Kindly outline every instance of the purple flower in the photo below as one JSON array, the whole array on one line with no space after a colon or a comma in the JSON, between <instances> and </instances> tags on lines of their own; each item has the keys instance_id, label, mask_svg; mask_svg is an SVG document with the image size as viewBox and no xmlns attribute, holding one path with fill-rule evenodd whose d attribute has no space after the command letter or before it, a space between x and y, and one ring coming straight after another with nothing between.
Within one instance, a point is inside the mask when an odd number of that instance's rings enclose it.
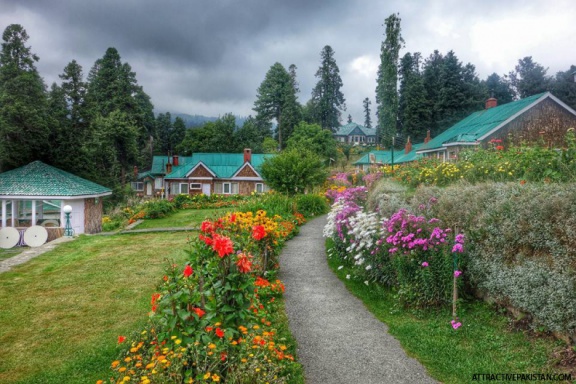
<instances>
[{"instance_id":1,"label":"purple flower","mask_svg":"<svg viewBox=\"0 0 576 384\"><path fill-rule=\"evenodd\" d=\"M454 319L453 321L452 319L451 324L454 330L458 329L461 325L462 326L461 322L456 322Z\"/></svg>"},{"instance_id":2,"label":"purple flower","mask_svg":"<svg viewBox=\"0 0 576 384\"><path fill-rule=\"evenodd\" d=\"M428 267L429 266L428 262L425 261L421 263L422 267Z\"/></svg>"},{"instance_id":3,"label":"purple flower","mask_svg":"<svg viewBox=\"0 0 576 384\"><path fill-rule=\"evenodd\" d=\"M452 252L462 253L464 251L463 246L462 244L458 243L454 245L452 249Z\"/></svg>"},{"instance_id":4,"label":"purple flower","mask_svg":"<svg viewBox=\"0 0 576 384\"><path fill-rule=\"evenodd\" d=\"M456 270L454 271L454 275L457 279L462 273L462 271L458 270Z\"/></svg>"},{"instance_id":5,"label":"purple flower","mask_svg":"<svg viewBox=\"0 0 576 384\"><path fill-rule=\"evenodd\" d=\"M464 234L460 233L461 234L456 235L455 240L456 243L463 244L464 242Z\"/></svg>"}]
</instances>

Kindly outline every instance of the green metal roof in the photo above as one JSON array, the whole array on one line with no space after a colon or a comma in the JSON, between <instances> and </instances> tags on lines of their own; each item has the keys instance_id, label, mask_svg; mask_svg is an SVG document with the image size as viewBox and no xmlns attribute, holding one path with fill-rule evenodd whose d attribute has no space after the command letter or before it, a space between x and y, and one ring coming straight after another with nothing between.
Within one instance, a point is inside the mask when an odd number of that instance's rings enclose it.
<instances>
[{"instance_id":1,"label":"green metal roof","mask_svg":"<svg viewBox=\"0 0 576 384\"><path fill-rule=\"evenodd\" d=\"M232 153L196 153L189 157L184 165L173 167L172 172L165 177L169 179L185 178L188 173L197 165L201 163L216 175L217 178L231 178L244 164L244 154ZM258 171L263 163L265 158L273 156L273 154L251 154L251 165Z\"/></svg>"},{"instance_id":2,"label":"green metal roof","mask_svg":"<svg viewBox=\"0 0 576 384\"><path fill-rule=\"evenodd\" d=\"M501 125L509 119L526 108L551 94L546 92L495 107L473 113L467 117L443 132L425 144L420 147L419 151L424 151L443 148L443 144L452 143L474 143L493 130Z\"/></svg>"},{"instance_id":3,"label":"green metal roof","mask_svg":"<svg viewBox=\"0 0 576 384\"><path fill-rule=\"evenodd\" d=\"M173 163L173 156L154 156L153 159L152 166L149 172L153 175L163 175L166 169L165 166L169 163ZM192 157L179 156L178 159L179 166L188 164L192 161ZM173 169L174 171L174 166Z\"/></svg>"},{"instance_id":4,"label":"green metal roof","mask_svg":"<svg viewBox=\"0 0 576 384\"><path fill-rule=\"evenodd\" d=\"M104 196L113 193L110 189L72 174L38 161L34 161L28 165L9 171L0 174L0 196L11 196L15 197L20 196L64 196L68 197L81 196Z\"/></svg>"},{"instance_id":5,"label":"green metal roof","mask_svg":"<svg viewBox=\"0 0 576 384\"><path fill-rule=\"evenodd\" d=\"M337 131L333 135L340 136L347 136L351 134L354 130L359 129L364 135L369 136L376 136L376 129L374 128L368 128L358 124L354 123L349 123L347 124L339 127Z\"/></svg>"},{"instance_id":6,"label":"green metal roof","mask_svg":"<svg viewBox=\"0 0 576 384\"><path fill-rule=\"evenodd\" d=\"M370 164L369 158L370 154L374 154L376 163L391 164L392 160L392 156L391 151L371 151L362 157L353 164L358 165ZM394 164L397 164L414 161L422 156L415 152L424 144L420 143L421 144L414 144L411 151L407 155L404 150L394 150Z\"/></svg>"}]
</instances>

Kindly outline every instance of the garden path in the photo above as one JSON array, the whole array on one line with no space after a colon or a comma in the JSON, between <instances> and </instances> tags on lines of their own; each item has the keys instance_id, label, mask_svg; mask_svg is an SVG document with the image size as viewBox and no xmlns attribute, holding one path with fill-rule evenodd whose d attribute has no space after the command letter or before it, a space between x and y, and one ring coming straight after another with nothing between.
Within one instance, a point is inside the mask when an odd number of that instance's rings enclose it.
<instances>
[{"instance_id":1,"label":"garden path","mask_svg":"<svg viewBox=\"0 0 576 384\"><path fill-rule=\"evenodd\" d=\"M366 383L382 384L391 383L433 383L423 366L414 359L407 356L397 340L389 334L387 326L374 317L366 308L361 301L352 295L330 269L327 264L323 231L326 221L326 216L312 220L301 228L300 233L294 240L287 242L280 256L280 278L286 286L285 298L286 310L291 330L298 343L298 360L303 365L307 384L324 383Z\"/></svg>"}]
</instances>

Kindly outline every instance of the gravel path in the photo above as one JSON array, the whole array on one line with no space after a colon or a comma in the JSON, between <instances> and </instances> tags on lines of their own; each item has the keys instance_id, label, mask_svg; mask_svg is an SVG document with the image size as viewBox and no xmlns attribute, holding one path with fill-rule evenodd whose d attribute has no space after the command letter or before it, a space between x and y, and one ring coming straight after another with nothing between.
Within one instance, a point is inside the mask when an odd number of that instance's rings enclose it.
<instances>
[{"instance_id":1,"label":"gravel path","mask_svg":"<svg viewBox=\"0 0 576 384\"><path fill-rule=\"evenodd\" d=\"M406 355L398 341L388 334L386 325L375 318L365 307L362 302L351 294L329 268L326 261L325 240L321 234L327 218L324 216L313 220L302 227L298 236L287 243L280 257L280 278L286 286L285 301L290 328L298 343L298 359L303 365L307 384L358 383L368 384L405 383L434 383L420 363Z\"/></svg>"}]
</instances>

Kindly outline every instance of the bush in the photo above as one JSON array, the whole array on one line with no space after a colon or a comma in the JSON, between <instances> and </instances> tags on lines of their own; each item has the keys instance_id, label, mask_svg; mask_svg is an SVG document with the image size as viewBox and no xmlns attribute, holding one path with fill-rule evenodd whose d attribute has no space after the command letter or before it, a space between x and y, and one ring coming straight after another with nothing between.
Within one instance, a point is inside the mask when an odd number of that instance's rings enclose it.
<instances>
[{"instance_id":1,"label":"bush","mask_svg":"<svg viewBox=\"0 0 576 384\"><path fill-rule=\"evenodd\" d=\"M307 194L305 195L300 195L296 196L296 201L297 211L304 215L306 217L316 216L324 214L328 212L330 208L327 202L325 197L319 195L313 194Z\"/></svg>"},{"instance_id":2,"label":"bush","mask_svg":"<svg viewBox=\"0 0 576 384\"><path fill-rule=\"evenodd\" d=\"M144 218L150 219L161 218L176 210L174 204L167 200L159 199L150 200L145 202L142 207L142 211L144 212Z\"/></svg>"}]
</instances>

